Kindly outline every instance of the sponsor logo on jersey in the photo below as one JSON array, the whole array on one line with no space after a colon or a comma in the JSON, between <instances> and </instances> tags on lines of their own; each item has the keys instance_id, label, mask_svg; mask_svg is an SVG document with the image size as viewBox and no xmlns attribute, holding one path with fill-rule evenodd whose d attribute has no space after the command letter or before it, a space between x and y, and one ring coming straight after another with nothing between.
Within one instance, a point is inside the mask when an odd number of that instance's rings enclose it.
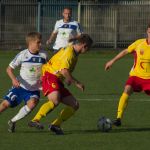
<instances>
[{"instance_id":1,"label":"sponsor logo on jersey","mask_svg":"<svg viewBox=\"0 0 150 150\"><path fill-rule=\"evenodd\" d=\"M56 88L56 84L54 83L52 83L52 88Z\"/></svg>"}]
</instances>

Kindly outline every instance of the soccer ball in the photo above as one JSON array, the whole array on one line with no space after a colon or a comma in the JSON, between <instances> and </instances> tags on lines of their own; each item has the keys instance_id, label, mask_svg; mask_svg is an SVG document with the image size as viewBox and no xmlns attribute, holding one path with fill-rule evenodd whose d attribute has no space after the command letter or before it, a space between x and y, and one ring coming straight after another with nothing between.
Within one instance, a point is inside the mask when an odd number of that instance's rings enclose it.
<instances>
[{"instance_id":1,"label":"soccer ball","mask_svg":"<svg viewBox=\"0 0 150 150\"><path fill-rule=\"evenodd\" d=\"M103 116L104 117L101 117L98 121L97 125L98 129L99 130L103 132L107 132L111 130L112 128L112 121L110 119Z\"/></svg>"}]
</instances>

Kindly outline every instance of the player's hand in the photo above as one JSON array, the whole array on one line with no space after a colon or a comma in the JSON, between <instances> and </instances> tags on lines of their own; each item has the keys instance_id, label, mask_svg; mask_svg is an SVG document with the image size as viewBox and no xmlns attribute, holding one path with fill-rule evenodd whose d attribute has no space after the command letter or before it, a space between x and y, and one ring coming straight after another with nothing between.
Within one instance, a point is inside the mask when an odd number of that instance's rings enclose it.
<instances>
[{"instance_id":1,"label":"player's hand","mask_svg":"<svg viewBox=\"0 0 150 150\"><path fill-rule=\"evenodd\" d=\"M13 79L12 81L13 87L17 87L16 88L20 87L20 83L17 79Z\"/></svg>"},{"instance_id":2,"label":"player's hand","mask_svg":"<svg viewBox=\"0 0 150 150\"><path fill-rule=\"evenodd\" d=\"M50 45L51 44L51 40L47 40L46 43L46 45Z\"/></svg>"},{"instance_id":3,"label":"player's hand","mask_svg":"<svg viewBox=\"0 0 150 150\"><path fill-rule=\"evenodd\" d=\"M78 82L75 84L77 88L78 88L82 91L84 91L85 87L82 83Z\"/></svg>"},{"instance_id":4,"label":"player's hand","mask_svg":"<svg viewBox=\"0 0 150 150\"><path fill-rule=\"evenodd\" d=\"M105 64L105 70L109 70L112 66L113 65L113 61L111 60L109 61Z\"/></svg>"}]
</instances>

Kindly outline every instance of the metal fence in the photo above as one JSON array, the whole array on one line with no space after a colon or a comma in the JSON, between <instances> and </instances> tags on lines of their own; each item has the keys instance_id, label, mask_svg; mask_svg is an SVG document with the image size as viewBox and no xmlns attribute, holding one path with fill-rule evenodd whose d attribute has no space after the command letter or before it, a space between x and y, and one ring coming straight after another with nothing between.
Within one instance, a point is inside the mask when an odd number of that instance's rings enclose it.
<instances>
[{"instance_id":1,"label":"metal fence","mask_svg":"<svg viewBox=\"0 0 150 150\"><path fill-rule=\"evenodd\" d=\"M150 0L87 0L40 0L0 0L0 49L19 49L25 46L25 36L28 32L33 31L40 31L43 36L43 44L47 40L54 27L55 21L61 18L62 9L67 6L73 8L73 18L80 22L85 32L91 35L94 40L94 47L111 47L113 48L124 47L139 38L143 38L146 36L145 31L150 19Z\"/></svg>"}]
</instances>

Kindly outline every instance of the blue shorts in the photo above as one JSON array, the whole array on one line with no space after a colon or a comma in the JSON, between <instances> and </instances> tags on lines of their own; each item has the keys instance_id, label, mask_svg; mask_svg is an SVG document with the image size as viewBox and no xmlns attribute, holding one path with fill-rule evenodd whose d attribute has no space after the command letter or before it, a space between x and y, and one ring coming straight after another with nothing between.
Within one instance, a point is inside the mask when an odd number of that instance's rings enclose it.
<instances>
[{"instance_id":1,"label":"blue shorts","mask_svg":"<svg viewBox=\"0 0 150 150\"><path fill-rule=\"evenodd\" d=\"M40 97L40 91L29 91L22 88L23 87L15 88L13 86L13 89L12 87L4 97L4 99L8 101L10 103L10 107L14 107L18 105L22 102L23 99L26 105L26 103L28 103L26 102L32 98L36 98L38 101Z\"/></svg>"}]
</instances>

